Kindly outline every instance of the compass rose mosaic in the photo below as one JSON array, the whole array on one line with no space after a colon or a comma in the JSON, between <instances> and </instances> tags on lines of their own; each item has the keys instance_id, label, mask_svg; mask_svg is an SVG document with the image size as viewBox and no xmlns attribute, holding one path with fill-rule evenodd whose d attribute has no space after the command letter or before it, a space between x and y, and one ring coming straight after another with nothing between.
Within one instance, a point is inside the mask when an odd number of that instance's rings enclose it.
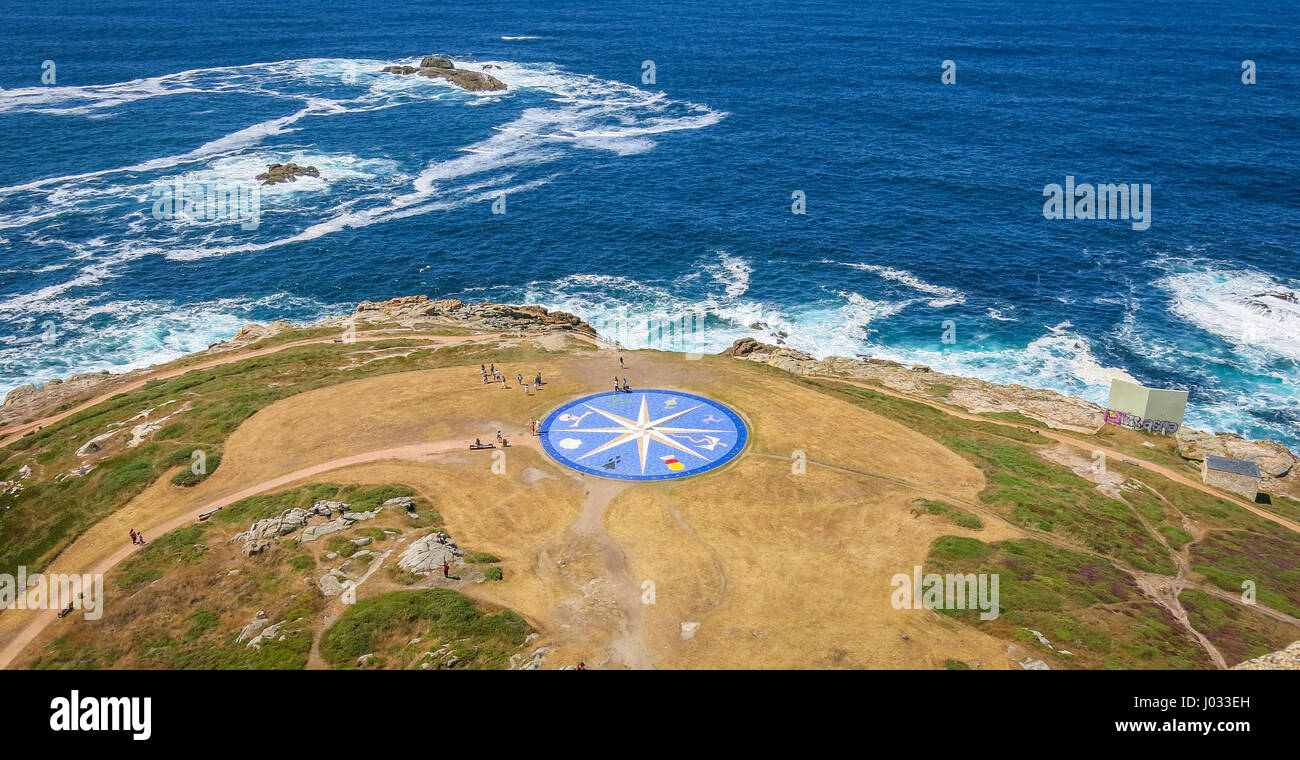
<instances>
[{"instance_id":1,"label":"compass rose mosaic","mask_svg":"<svg viewBox=\"0 0 1300 760\"><path fill-rule=\"evenodd\" d=\"M577 399L552 412L542 423L540 435L542 447L550 456L574 470L606 478L642 481L672 479L695 475L717 468L735 458L744 447L748 435L745 424L735 412L715 401L688 393L656 390L641 390L615 393L608 392Z\"/></svg>"}]
</instances>

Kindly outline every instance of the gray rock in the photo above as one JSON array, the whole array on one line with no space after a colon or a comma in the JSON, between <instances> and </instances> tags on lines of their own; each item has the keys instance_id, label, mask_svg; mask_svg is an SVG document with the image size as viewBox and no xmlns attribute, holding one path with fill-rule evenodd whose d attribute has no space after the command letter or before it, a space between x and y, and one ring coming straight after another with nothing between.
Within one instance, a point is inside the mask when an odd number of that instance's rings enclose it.
<instances>
[{"instance_id":1,"label":"gray rock","mask_svg":"<svg viewBox=\"0 0 1300 760\"><path fill-rule=\"evenodd\" d=\"M414 508L414 499L410 496L403 496L401 497L396 497L386 500L381 506L392 509L403 509L411 512Z\"/></svg>"},{"instance_id":2,"label":"gray rock","mask_svg":"<svg viewBox=\"0 0 1300 760\"><path fill-rule=\"evenodd\" d=\"M328 522L307 527L297 539L301 543L312 542L324 536L347 529L357 522L373 519L382 511L382 507L369 512L352 512L348 513Z\"/></svg>"},{"instance_id":3,"label":"gray rock","mask_svg":"<svg viewBox=\"0 0 1300 760\"><path fill-rule=\"evenodd\" d=\"M328 597L338 596L344 591L344 587L334 575L325 575L319 579L319 586L323 594Z\"/></svg>"},{"instance_id":4,"label":"gray rock","mask_svg":"<svg viewBox=\"0 0 1300 760\"><path fill-rule=\"evenodd\" d=\"M253 638L260 634L268 625L270 621L262 617L255 619L243 628L236 640L237 644Z\"/></svg>"},{"instance_id":5,"label":"gray rock","mask_svg":"<svg viewBox=\"0 0 1300 760\"><path fill-rule=\"evenodd\" d=\"M299 508L292 508L283 512L280 516L257 521L251 525L249 530L235 535L230 543L242 542L246 544L244 551L246 557L264 550L266 541L291 533L304 526L308 522L310 515L307 511ZM249 546L257 542L263 542L261 547L250 551Z\"/></svg>"},{"instance_id":6,"label":"gray rock","mask_svg":"<svg viewBox=\"0 0 1300 760\"><path fill-rule=\"evenodd\" d=\"M398 566L403 569L415 574L426 575L440 569L444 558L463 556L463 552L451 544L440 544L434 538L434 534L430 534L411 543L400 555L398 561Z\"/></svg>"}]
</instances>

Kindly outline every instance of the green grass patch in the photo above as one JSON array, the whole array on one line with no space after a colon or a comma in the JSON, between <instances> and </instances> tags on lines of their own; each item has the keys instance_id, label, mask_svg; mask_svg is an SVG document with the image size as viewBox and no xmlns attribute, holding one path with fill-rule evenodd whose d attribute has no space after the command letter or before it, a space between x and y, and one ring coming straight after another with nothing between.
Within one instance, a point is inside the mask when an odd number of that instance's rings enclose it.
<instances>
[{"instance_id":1,"label":"green grass patch","mask_svg":"<svg viewBox=\"0 0 1300 760\"><path fill-rule=\"evenodd\" d=\"M438 648L429 640L451 642L460 668L500 669L506 667L509 657L521 648L529 629L520 615L508 610L487 614L476 607L463 595L449 588L395 592L360 601L349 607L322 637L320 649L325 660L336 668L354 668L360 655L372 654L403 667L414 666L424 651ZM417 636L422 639L416 647L407 646L406 642Z\"/></svg>"}]
</instances>

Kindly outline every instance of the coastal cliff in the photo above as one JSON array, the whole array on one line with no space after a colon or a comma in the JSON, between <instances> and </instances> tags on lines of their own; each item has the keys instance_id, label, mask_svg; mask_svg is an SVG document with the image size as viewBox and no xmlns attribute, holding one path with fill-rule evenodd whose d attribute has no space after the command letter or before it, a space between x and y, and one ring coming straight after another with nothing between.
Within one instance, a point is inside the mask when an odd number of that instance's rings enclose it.
<instances>
[{"instance_id":1,"label":"coastal cliff","mask_svg":"<svg viewBox=\"0 0 1300 760\"><path fill-rule=\"evenodd\" d=\"M833 356L820 360L797 350L762 343L752 338L741 338L722 353L736 358L764 363L801 376L834 378L870 384L877 383L894 391L922 399L960 407L974 414L1019 414L1039 421L1051 428L1087 434L1095 434L1103 425L1104 409L1097 404L1049 390L1017 385L1006 385L936 372L923 365L907 366L893 361L869 358L861 359ZM1270 440L1249 440L1230 433L1209 433L1184 427L1177 434L1178 454L1187 460L1202 461L1207 454L1255 461L1265 476L1262 491L1293 495L1300 494L1300 459L1283 444Z\"/></svg>"},{"instance_id":2,"label":"coastal cliff","mask_svg":"<svg viewBox=\"0 0 1300 760\"><path fill-rule=\"evenodd\" d=\"M883 359L832 356L821 360L792 348L764 344L752 338L741 338L721 353L734 359L764 363L799 376L829 378L883 387L917 399L958 407L972 414L1019 415L1054 429L1092 435L1102 429L1103 408L1091 402L1044 389L1001 384L938 372L922 365L909 366ZM298 325L284 320L243 326L235 335L181 361L195 361L246 348L290 330L346 330L350 327L384 325L408 330L453 328L470 332L576 332L598 338L596 330L574 314L532 305L474 303L416 295L359 303L351 314L328 318L309 325ZM1265 476L1262 491L1300 496L1300 459L1279 441L1249 440L1230 433L1209 433L1184 427L1177 435L1177 453L1186 460L1201 461L1208 454L1255 461ZM122 387L153 371L149 368L120 374L106 372L78 374L63 381L53 380L39 387L25 384L9 392L0 408L0 427L34 419L75 401Z\"/></svg>"}]
</instances>

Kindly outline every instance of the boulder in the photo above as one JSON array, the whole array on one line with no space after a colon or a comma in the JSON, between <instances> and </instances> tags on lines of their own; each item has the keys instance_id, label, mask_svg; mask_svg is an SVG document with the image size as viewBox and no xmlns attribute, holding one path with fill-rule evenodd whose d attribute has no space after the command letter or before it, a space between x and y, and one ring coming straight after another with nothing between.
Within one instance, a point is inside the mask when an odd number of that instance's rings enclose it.
<instances>
[{"instance_id":1,"label":"boulder","mask_svg":"<svg viewBox=\"0 0 1300 760\"><path fill-rule=\"evenodd\" d=\"M260 633L249 640L247 646L260 650L261 643L274 640L278 638L283 638L280 633L282 627L287 621L280 622L266 627Z\"/></svg>"},{"instance_id":2,"label":"boulder","mask_svg":"<svg viewBox=\"0 0 1300 760\"><path fill-rule=\"evenodd\" d=\"M403 551L398 560L398 567L415 574L426 575L439 570L445 557L456 557L463 556L464 552L451 543L445 544L439 543L434 539L435 534L428 535L413 542Z\"/></svg>"},{"instance_id":3,"label":"boulder","mask_svg":"<svg viewBox=\"0 0 1300 760\"><path fill-rule=\"evenodd\" d=\"M235 643L241 643L245 641L250 640L258 635L269 625L270 621L264 617L259 616L243 628L237 638ZM260 615L265 613L258 613Z\"/></svg>"},{"instance_id":4,"label":"boulder","mask_svg":"<svg viewBox=\"0 0 1300 760\"><path fill-rule=\"evenodd\" d=\"M319 579L318 584L323 595L327 597L339 596L345 589L337 577L332 574L327 574Z\"/></svg>"},{"instance_id":5,"label":"boulder","mask_svg":"<svg viewBox=\"0 0 1300 760\"><path fill-rule=\"evenodd\" d=\"M307 524L311 516L309 512L300 508L291 508L283 512L277 517L263 519L252 524L249 530L235 535L230 542L273 539L291 533Z\"/></svg>"},{"instance_id":6,"label":"boulder","mask_svg":"<svg viewBox=\"0 0 1300 760\"><path fill-rule=\"evenodd\" d=\"M386 500L381 506L392 509L401 509L407 511L414 511L414 501L413 497L407 496L397 497Z\"/></svg>"},{"instance_id":7,"label":"boulder","mask_svg":"<svg viewBox=\"0 0 1300 760\"><path fill-rule=\"evenodd\" d=\"M351 512L325 523L309 526L299 535L297 540L301 543L306 543L314 541L324 536L347 529L357 522L372 519L378 515L383 508L379 507L375 510L367 512Z\"/></svg>"}]
</instances>

